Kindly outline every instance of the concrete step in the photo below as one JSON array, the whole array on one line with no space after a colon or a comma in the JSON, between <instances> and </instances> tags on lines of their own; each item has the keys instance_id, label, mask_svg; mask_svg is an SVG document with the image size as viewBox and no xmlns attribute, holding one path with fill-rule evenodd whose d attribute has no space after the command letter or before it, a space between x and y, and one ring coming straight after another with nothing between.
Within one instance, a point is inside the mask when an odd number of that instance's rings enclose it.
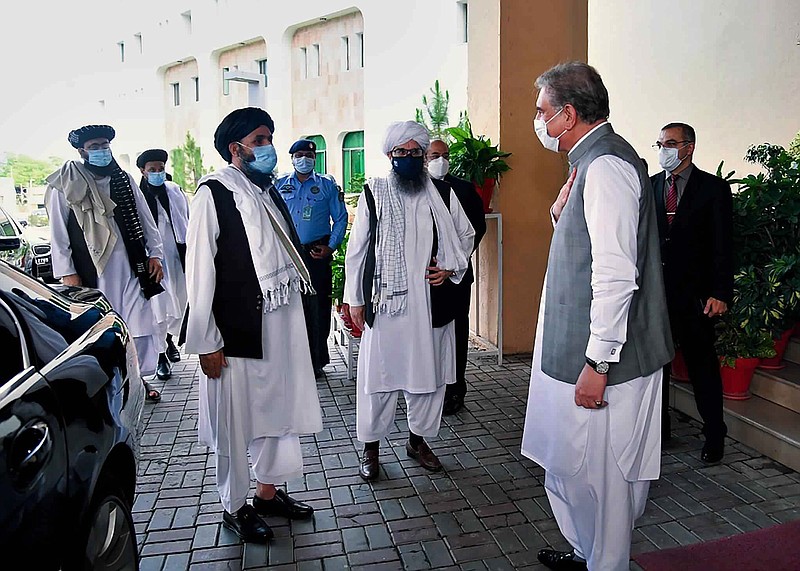
<instances>
[{"instance_id":1,"label":"concrete step","mask_svg":"<svg viewBox=\"0 0 800 571\"><path fill-rule=\"evenodd\" d=\"M792 362L800 365L800 338L795 336L791 338L784 355L784 360Z\"/></svg>"},{"instance_id":2,"label":"concrete step","mask_svg":"<svg viewBox=\"0 0 800 571\"><path fill-rule=\"evenodd\" d=\"M795 363L783 360L785 367L779 370L756 369L750 389L752 394L796 412L800 413L800 365Z\"/></svg>"},{"instance_id":3,"label":"concrete step","mask_svg":"<svg viewBox=\"0 0 800 571\"><path fill-rule=\"evenodd\" d=\"M800 413L794 411L757 396L744 401L733 401L726 398L723 403L725 420L728 427L728 436L760 452L766 456L796 471L800 471ZM684 413L697 420L701 420L695 405L691 384L671 381L670 386L670 402L673 408Z\"/></svg>"}]
</instances>

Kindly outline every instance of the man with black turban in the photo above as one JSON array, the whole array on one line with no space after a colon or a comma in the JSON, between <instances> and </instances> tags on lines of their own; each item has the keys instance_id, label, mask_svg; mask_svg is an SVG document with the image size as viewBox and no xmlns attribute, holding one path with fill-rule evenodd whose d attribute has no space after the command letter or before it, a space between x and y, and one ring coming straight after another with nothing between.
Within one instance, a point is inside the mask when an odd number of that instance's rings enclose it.
<instances>
[{"instance_id":1,"label":"man with black turban","mask_svg":"<svg viewBox=\"0 0 800 571\"><path fill-rule=\"evenodd\" d=\"M69 161L47 178L48 186L45 197L50 223L53 272L66 285L94 287L101 291L128 325L136 345L141 376L149 376L155 374L158 351L158 329L150 298L164 291L159 283L163 276L161 261L163 254L161 237L142 193L130 175L124 172L114 160L110 147L116 131L108 125L88 125L69 132L68 139L83 161ZM145 381L147 401L157 402L162 396Z\"/></svg>"},{"instance_id":2,"label":"man with black turban","mask_svg":"<svg viewBox=\"0 0 800 571\"><path fill-rule=\"evenodd\" d=\"M180 361L180 353L173 340L173 336L178 337L187 302L184 266L186 230L188 222L188 202L182 190L177 184L166 180L165 165L168 159L168 153L162 149L150 149L145 151L137 158L136 163L142 174L140 186L161 234L164 248L164 257L163 261L165 293L153 299L154 309L160 329L157 377L164 380L171 378L171 363Z\"/></svg>"},{"instance_id":3,"label":"man with black turban","mask_svg":"<svg viewBox=\"0 0 800 571\"><path fill-rule=\"evenodd\" d=\"M286 208L271 182L277 158L272 144L274 124L270 116L259 108L233 110L215 130L215 147L229 165L202 178L191 205L187 236L186 272L189 303L186 336L186 351L200 355L199 439L215 450L217 486L224 509L223 524L245 541L266 542L274 533L260 516L311 517L314 508L293 499L275 485L304 474L300 436L322 430L321 412L307 339L301 294L312 292L309 273L298 250L298 242ZM247 501L250 483L248 449L258 486L251 506Z\"/></svg>"}]
</instances>

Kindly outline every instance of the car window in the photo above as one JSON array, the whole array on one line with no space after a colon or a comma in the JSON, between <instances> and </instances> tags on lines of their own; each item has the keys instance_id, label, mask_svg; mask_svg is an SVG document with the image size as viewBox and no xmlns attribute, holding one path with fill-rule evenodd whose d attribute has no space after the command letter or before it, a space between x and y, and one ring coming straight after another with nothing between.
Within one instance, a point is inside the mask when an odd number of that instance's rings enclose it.
<instances>
[{"instance_id":1,"label":"car window","mask_svg":"<svg viewBox=\"0 0 800 571\"><path fill-rule=\"evenodd\" d=\"M19 335L19 331L12 316L9 312L7 308L0 304L0 345L3 349L3 356L0 360L0 385L4 384L18 374L23 370L23 349Z\"/></svg>"},{"instance_id":2,"label":"car window","mask_svg":"<svg viewBox=\"0 0 800 571\"><path fill-rule=\"evenodd\" d=\"M7 236L14 236L18 235L16 228L9 217L8 217L4 211L0 210L0 235Z\"/></svg>"}]
</instances>

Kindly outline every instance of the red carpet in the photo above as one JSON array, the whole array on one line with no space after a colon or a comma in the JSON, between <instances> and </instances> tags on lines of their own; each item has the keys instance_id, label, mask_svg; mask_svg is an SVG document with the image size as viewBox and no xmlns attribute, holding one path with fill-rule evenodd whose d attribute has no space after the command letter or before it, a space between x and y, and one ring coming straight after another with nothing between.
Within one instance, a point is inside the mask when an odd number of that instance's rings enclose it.
<instances>
[{"instance_id":1,"label":"red carpet","mask_svg":"<svg viewBox=\"0 0 800 571\"><path fill-rule=\"evenodd\" d=\"M634 560L646 571L800 571L800 520L718 540L681 547L635 555Z\"/></svg>"}]
</instances>

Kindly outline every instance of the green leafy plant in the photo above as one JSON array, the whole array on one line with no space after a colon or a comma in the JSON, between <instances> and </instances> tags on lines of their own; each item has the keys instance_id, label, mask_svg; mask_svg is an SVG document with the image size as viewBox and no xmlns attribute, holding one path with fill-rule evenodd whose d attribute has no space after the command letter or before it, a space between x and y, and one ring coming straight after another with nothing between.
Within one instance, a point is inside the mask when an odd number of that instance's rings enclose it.
<instances>
[{"instance_id":1,"label":"green leafy plant","mask_svg":"<svg viewBox=\"0 0 800 571\"><path fill-rule=\"evenodd\" d=\"M173 149L170 153L170 165L169 170L172 170L173 181L177 184L186 192L190 194L195 194L199 179L210 171L203 166L202 151L191 134L187 132L184 144L180 147Z\"/></svg>"},{"instance_id":2,"label":"green leafy plant","mask_svg":"<svg viewBox=\"0 0 800 571\"><path fill-rule=\"evenodd\" d=\"M463 127L450 127L446 131L455 141L450 145L450 170L455 176L469 180L480 185L486 179L497 180L511 168L505 159L511 156L511 153L501 151L498 145L493 145L490 139L482 135L475 137L469 120L465 115Z\"/></svg>"},{"instance_id":3,"label":"green leafy plant","mask_svg":"<svg viewBox=\"0 0 800 571\"><path fill-rule=\"evenodd\" d=\"M336 307L343 303L345 276L345 257L350 230L348 227L342 242L334 253L331 263L332 273L332 292L331 294L332 302Z\"/></svg>"},{"instance_id":4,"label":"green leafy plant","mask_svg":"<svg viewBox=\"0 0 800 571\"><path fill-rule=\"evenodd\" d=\"M348 187L345 193L345 201L348 206L356 207L361 193L362 193L366 182L366 176L362 173L353 173L349 181Z\"/></svg>"},{"instance_id":5,"label":"green leafy plant","mask_svg":"<svg viewBox=\"0 0 800 571\"><path fill-rule=\"evenodd\" d=\"M426 127L432 139L443 139L446 135L446 130L449 124L448 112L450 96L448 90L442 91L438 80L436 80L433 88L430 89L430 98L425 95L421 96L424 109L417 108L415 121Z\"/></svg>"}]
</instances>

